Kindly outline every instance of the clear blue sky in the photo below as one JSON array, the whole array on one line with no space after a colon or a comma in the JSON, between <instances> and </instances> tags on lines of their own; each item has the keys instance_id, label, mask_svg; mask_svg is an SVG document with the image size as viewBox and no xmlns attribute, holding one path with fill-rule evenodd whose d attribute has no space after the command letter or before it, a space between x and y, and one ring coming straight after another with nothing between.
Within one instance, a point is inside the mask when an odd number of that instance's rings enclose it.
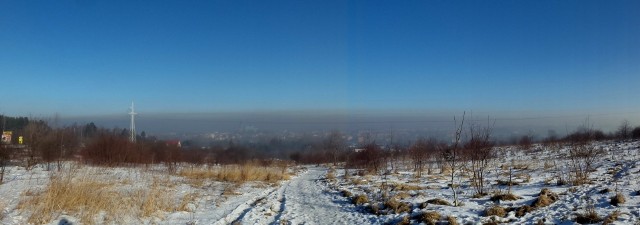
<instances>
[{"instance_id":1,"label":"clear blue sky","mask_svg":"<svg viewBox=\"0 0 640 225\"><path fill-rule=\"evenodd\" d=\"M124 113L131 101L135 101L140 111L148 113L283 110L476 110L495 111L576 112L611 113L640 111L640 1L327 1L2 1L0 5L0 71L1 85L0 112L12 115L94 115Z\"/></svg>"}]
</instances>

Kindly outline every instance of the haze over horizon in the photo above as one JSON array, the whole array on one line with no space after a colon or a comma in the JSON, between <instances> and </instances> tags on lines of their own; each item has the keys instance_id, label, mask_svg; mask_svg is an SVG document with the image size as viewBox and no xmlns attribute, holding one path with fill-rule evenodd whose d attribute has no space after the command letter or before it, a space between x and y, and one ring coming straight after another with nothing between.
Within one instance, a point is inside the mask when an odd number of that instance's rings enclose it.
<instances>
[{"instance_id":1,"label":"haze over horizon","mask_svg":"<svg viewBox=\"0 0 640 225\"><path fill-rule=\"evenodd\" d=\"M15 116L51 117L57 114L70 123L100 121L103 126L128 127L127 108L133 100L139 113L139 129L158 132L230 129L246 124L272 128L319 127L323 129L365 127L419 127L445 123L465 111L479 121L494 117L498 126L524 130L573 129L589 117L596 127L611 131L625 118L635 126L640 125L640 93L636 90L640 82L640 1L533 1L529 2L425 1L386 2L382 1L192 1L188 2L126 1L88 2L69 1L47 2L2 1L0 7L0 75L4 97L0 98L0 113Z\"/></svg>"}]
</instances>

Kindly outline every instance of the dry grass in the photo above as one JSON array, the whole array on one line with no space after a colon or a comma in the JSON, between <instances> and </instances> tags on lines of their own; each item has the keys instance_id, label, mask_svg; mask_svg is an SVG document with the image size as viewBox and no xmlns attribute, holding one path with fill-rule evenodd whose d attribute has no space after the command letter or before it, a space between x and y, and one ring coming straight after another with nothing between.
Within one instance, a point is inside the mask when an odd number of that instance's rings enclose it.
<instances>
[{"instance_id":1,"label":"dry grass","mask_svg":"<svg viewBox=\"0 0 640 225\"><path fill-rule=\"evenodd\" d=\"M429 204L442 205L452 206L450 205L452 204L447 201L442 199L436 198L437 199L432 199L425 202L425 203Z\"/></svg>"},{"instance_id":2,"label":"dry grass","mask_svg":"<svg viewBox=\"0 0 640 225\"><path fill-rule=\"evenodd\" d=\"M40 224L48 223L63 213L78 217L83 224L117 223L121 223L125 218L143 218L151 216L162 217L164 212L171 212L175 210L173 199L164 186L157 182L143 188L137 188L123 189L121 184L114 180L100 178L87 172L80 173L75 169L53 175L50 179L49 184L41 191L26 191L17 209L28 213L27 223Z\"/></svg>"},{"instance_id":3,"label":"dry grass","mask_svg":"<svg viewBox=\"0 0 640 225\"><path fill-rule=\"evenodd\" d=\"M623 204L627 201L622 193L615 193L617 194L610 199L610 204L616 206L620 206L618 205Z\"/></svg>"},{"instance_id":4,"label":"dry grass","mask_svg":"<svg viewBox=\"0 0 640 225\"><path fill-rule=\"evenodd\" d=\"M498 194L493 195L490 199L490 200L495 202L496 201L514 201L520 199L522 199L522 197L517 196L511 193L503 194L498 193Z\"/></svg>"},{"instance_id":5,"label":"dry grass","mask_svg":"<svg viewBox=\"0 0 640 225\"><path fill-rule=\"evenodd\" d=\"M196 193L188 193L190 194L186 194L182 197L180 205L178 206L176 210L179 211L193 212L194 210L193 206L191 204L192 202L196 202L197 198L201 197Z\"/></svg>"},{"instance_id":6,"label":"dry grass","mask_svg":"<svg viewBox=\"0 0 640 225\"><path fill-rule=\"evenodd\" d=\"M495 205L486 209L485 210L485 216L493 216L504 217L506 214L507 213L505 208L502 207L497 205Z\"/></svg>"},{"instance_id":7,"label":"dry grass","mask_svg":"<svg viewBox=\"0 0 640 225\"><path fill-rule=\"evenodd\" d=\"M586 209L584 213L579 213L576 218L576 222L580 224L591 224L598 223L603 220L603 219L599 217L599 216L593 207L590 207Z\"/></svg>"},{"instance_id":8,"label":"dry grass","mask_svg":"<svg viewBox=\"0 0 640 225\"><path fill-rule=\"evenodd\" d=\"M559 196L555 193L546 188L543 188L540 193L538 198L533 202L531 206L535 208L545 207L552 204L553 203L558 200Z\"/></svg>"},{"instance_id":9,"label":"dry grass","mask_svg":"<svg viewBox=\"0 0 640 225\"><path fill-rule=\"evenodd\" d=\"M419 190L423 189L419 186L415 185L411 185L400 183L396 183L394 184L393 185L393 189L397 191L406 191Z\"/></svg>"},{"instance_id":10,"label":"dry grass","mask_svg":"<svg viewBox=\"0 0 640 225\"><path fill-rule=\"evenodd\" d=\"M396 223L396 225L409 225L411 224L409 216L404 216L401 220Z\"/></svg>"},{"instance_id":11,"label":"dry grass","mask_svg":"<svg viewBox=\"0 0 640 225\"><path fill-rule=\"evenodd\" d=\"M621 214L620 211L616 210L606 217L603 222L602 225L607 225L612 223L616 221L620 215Z\"/></svg>"},{"instance_id":12,"label":"dry grass","mask_svg":"<svg viewBox=\"0 0 640 225\"><path fill-rule=\"evenodd\" d=\"M393 198L403 200L411 197L411 195L405 192L401 192L397 193L397 194L393 196Z\"/></svg>"},{"instance_id":13,"label":"dry grass","mask_svg":"<svg viewBox=\"0 0 640 225\"><path fill-rule=\"evenodd\" d=\"M220 167L208 168L189 168L180 170L178 175L193 180L205 180L209 179L217 181L240 183L251 181L260 181L274 183L283 180L289 179L289 174L285 172L282 168L276 167L266 167L249 164L243 165L229 165Z\"/></svg>"},{"instance_id":14,"label":"dry grass","mask_svg":"<svg viewBox=\"0 0 640 225\"><path fill-rule=\"evenodd\" d=\"M447 219L448 224L451 225L457 225L459 224L456 217L452 216L448 216Z\"/></svg>"},{"instance_id":15,"label":"dry grass","mask_svg":"<svg viewBox=\"0 0 640 225\"><path fill-rule=\"evenodd\" d=\"M366 195L360 194L362 195L358 195L352 199L352 203L356 205L362 205L368 203L369 201Z\"/></svg>"},{"instance_id":16,"label":"dry grass","mask_svg":"<svg viewBox=\"0 0 640 225\"><path fill-rule=\"evenodd\" d=\"M341 190L342 197L343 196L349 198L351 198L353 195L350 191L346 190Z\"/></svg>"},{"instance_id":17,"label":"dry grass","mask_svg":"<svg viewBox=\"0 0 640 225\"><path fill-rule=\"evenodd\" d=\"M408 203L395 200L397 199L392 198L384 202L384 207L391 210L395 213L397 214L405 212L410 212L411 210L411 205Z\"/></svg>"},{"instance_id":18,"label":"dry grass","mask_svg":"<svg viewBox=\"0 0 640 225\"><path fill-rule=\"evenodd\" d=\"M441 216L438 212L434 211L428 211L430 212L425 212L420 215L420 220L423 222L428 225L434 225L440 220Z\"/></svg>"},{"instance_id":19,"label":"dry grass","mask_svg":"<svg viewBox=\"0 0 640 225\"><path fill-rule=\"evenodd\" d=\"M526 205L525 206L519 207L516 209L516 213L515 213L517 217L522 217L528 213L533 211L535 209L530 206Z\"/></svg>"},{"instance_id":20,"label":"dry grass","mask_svg":"<svg viewBox=\"0 0 640 225\"><path fill-rule=\"evenodd\" d=\"M2 201L0 201L0 220L2 220L5 216L5 210L6 204Z\"/></svg>"}]
</instances>

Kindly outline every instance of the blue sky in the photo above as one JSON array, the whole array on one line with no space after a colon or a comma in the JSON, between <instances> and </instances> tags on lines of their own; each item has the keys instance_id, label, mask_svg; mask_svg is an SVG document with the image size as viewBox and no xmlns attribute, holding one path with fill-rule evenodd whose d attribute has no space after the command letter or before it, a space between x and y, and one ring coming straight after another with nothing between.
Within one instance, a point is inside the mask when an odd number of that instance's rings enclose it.
<instances>
[{"instance_id":1,"label":"blue sky","mask_svg":"<svg viewBox=\"0 0 640 225\"><path fill-rule=\"evenodd\" d=\"M640 1L324 1L0 1L0 74L3 96L0 100L0 112L12 115L51 115L55 113L72 116L115 114L126 112L131 100L135 101L139 111L147 113L170 113L297 110L308 111L417 110L450 111L473 110L496 114L503 112L532 112L543 115L558 113L617 113L640 112L638 85L640 81Z\"/></svg>"}]
</instances>

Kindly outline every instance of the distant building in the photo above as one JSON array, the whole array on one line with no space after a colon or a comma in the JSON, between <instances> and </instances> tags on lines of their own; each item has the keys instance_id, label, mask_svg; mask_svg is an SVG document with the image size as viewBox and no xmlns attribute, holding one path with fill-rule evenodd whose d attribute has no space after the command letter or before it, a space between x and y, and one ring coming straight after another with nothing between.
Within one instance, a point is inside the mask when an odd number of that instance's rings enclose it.
<instances>
[{"instance_id":1,"label":"distant building","mask_svg":"<svg viewBox=\"0 0 640 225\"><path fill-rule=\"evenodd\" d=\"M165 141L165 144L168 146L174 146L180 148L182 147L181 142L180 140L167 140L169 141Z\"/></svg>"}]
</instances>

